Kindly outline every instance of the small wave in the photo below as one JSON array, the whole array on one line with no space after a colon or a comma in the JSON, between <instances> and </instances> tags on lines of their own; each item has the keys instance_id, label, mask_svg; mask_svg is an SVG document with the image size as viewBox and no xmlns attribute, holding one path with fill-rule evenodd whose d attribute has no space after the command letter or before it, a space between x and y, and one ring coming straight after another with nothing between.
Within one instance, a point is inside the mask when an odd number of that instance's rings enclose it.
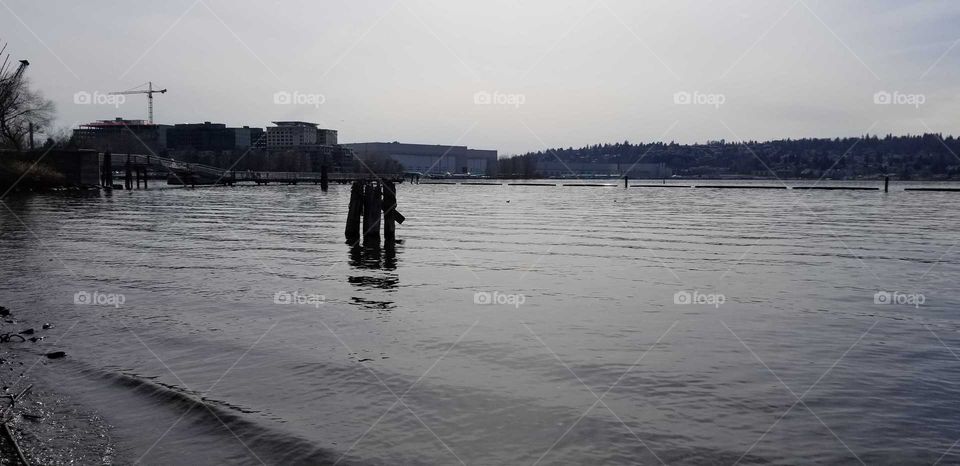
<instances>
[{"instance_id":1,"label":"small wave","mask_svg":"<svg viewBox=\"0 0 960 466\"><path fill-rule=\"evenodd\" d=\"M87 368L79 371L86 376L129 391L161 407L182 413L184 420L214 428L209 431L214 431L223 426L239 439L261 460L270 464L301 465L335 464L348 465L360 464L355 461L338 461L341 455L334 451L318 447L313 442L290 433L257 422L243 415L256 412L216 400L208 399L197 393L187 391L179 387L159 383L137 375L94 368Z\"/></svg>"}]
</instances>

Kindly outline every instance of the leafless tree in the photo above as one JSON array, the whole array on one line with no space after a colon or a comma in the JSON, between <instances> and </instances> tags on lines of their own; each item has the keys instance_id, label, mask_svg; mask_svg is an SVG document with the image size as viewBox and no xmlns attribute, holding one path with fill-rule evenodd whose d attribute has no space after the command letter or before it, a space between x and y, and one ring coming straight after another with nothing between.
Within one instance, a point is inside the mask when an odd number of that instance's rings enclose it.
<instances>
[{"instance_id":1,"label":"leafless tree","mask_svg":"<svg viewBox=\"0 0 960 466\"><path fill-rule=\"evenodd\" d=\"M63 126L59 127L55 127L51 126L43 132L46 138L42 148L47 149L52 147L58 149L67 149L76 148L75 140L73 137L72 130L68 127Z\"/></svg>"},{"instance_id":2,"label":"leafless tree","mask_svg":"<svg viewBox=\"0 0 960 466\"><path fill-rule=\"evenodd\" d=\"M28 144L27 140L32 125L33 132L43 132L53 120L55 108L53 102L47 99L38 91L31 89L28 81L23 75L23 69L27 63L21 61L16 67L12 62L5 42L0 48L0 101L0 147L7 147L22 151Z\"/></svg>"}]
</instances>

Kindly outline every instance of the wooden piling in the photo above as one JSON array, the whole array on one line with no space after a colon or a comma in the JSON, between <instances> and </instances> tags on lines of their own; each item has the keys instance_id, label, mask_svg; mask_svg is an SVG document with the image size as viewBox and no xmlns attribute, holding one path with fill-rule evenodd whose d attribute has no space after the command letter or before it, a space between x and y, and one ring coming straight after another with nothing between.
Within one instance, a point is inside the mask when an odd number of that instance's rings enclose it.
<instances>
[{"instance_id":1,"label":"wooden piling","mask_svg":"<svg viewBox=\"0 0 960 466\"><path fill-rule=\"evenodd\" d=\"M396 229L395 216L395 212L397 204L395 183L386 180L383 184L383 207L384 215L383 219L384 225L383 229L384 235L384 242L387 247L392 247L395 243L395 233Z\"/></svg>"},{"instance_id":2,"label":"wooden piling","mask_svg":"<svg viewBox=\"0 0 960 466\"><path fill-rule=\"evenodd\" d=\"M889 192L889 180L890 180L889 176L886 176L884 182L884 193Z\"/></svg>"},{"instance_id":3,"label":"wooden piling","mask_svg":"<svg viewBox=\"0 0 960 466\"><path fill-rule=\"evenodd\" d=\"M112 189L113 182L112 177L112 155L110 151L104 152L103 159L101 167L101 185L108 189Z\"/></svg>"},{"instance_id":4,"label":"wooden piling","mask_svg":"<svg viewBox=\"0 0 960 466\"><path fill-rule=\"evenodd\" d=\"M125 166L125 183L124 185L126 190L129 190L133 189L132 167L131 162L130 156L128 153L127 156Z\"/></svg>"},{"instance_id":5,"label":"wooden piling","mask_svg":"<svg viewBox=\"0 0 960 466\"><path fill-rule=\"evenodd\" d=\"M320 185L322 191L327 191L329 182L328 173L328 167L325 165L321 165Z\"/></svg>"},{"instance_id":6,"label":"wooden piling","mask_svg":"<svg viewBox=\"0 0 960 466\"><path fill-rule=\"evenodd\" d=\"M364 247L379 247L380 243L380 229L382 209L382 190L380 184L375 182L370 182L365 185L364 190L363 229L363 243Z\"/></svg>"},{"instance_id":7,"label":"wooden piling","mask_svg":"<svg viewBox=\"0 0 960 466\"><path fill-rule=\"evenodd\" d=\"M628 176L624 176L624 188L628 188L629 187L628 182L629 184L629 178Z\"/></svg>"},{"instance_id":8,"label":"wooden piling","mask_svg":"<svg viewBox=\"0 0 960 466\"><path fill-rule=\"evenodd\" d=\"M144 189L148 189L148 181L147 183L148 175L148 169L146 166L142 168L143 172L143 187ZM148 164L149 162L149 155L148 157Z\"/></svg>"},{"instance_id":9,"label":"wooden piling","mask_svg":"<svg viewBox=\"0 0 960 466\"><path fill-rule=\"evenodd\" d=\"M134 169L136 181L136 188L140 190L141 184L141 167L139 166L135 166Z\"/></svg>"},{"instance_id":10,"label":"wooden piling","mask_svg":"<svg viewBox=\"0 0 960 466\"><path fill-rule=\"evenodd\" d=\"M361 237L360 228L361 217L363 212L364 196L363 183L359 181L354 181L351 187L351 193L348 211L347 221L345 231L346 242L352 246L356 246L359 242Z\"/></svg>"}]
</instances>

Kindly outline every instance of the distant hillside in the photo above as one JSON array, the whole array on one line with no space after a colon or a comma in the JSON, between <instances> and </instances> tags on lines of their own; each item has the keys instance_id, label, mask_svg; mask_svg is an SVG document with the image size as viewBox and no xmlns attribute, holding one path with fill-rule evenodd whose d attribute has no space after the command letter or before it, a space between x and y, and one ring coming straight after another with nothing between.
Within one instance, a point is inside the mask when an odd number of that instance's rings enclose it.
<instances>
[{"instance_id":1,"label":"distant hillside","mask_svg":"<svg viewBox=\"0 0 960 466\"><path fill-rule=\"evenodd\" d=\"M618 163L625 167L635 163L665 163L677 177L754 177L854 179L879 177L887 175L902 179L960 180L960 139L934 134L852 138L782 140L738 143L719 141L689 145L669 143L632 144L628 142L588 146L578 149L556 149L525 154L499 160L501 176L536 177L538 162L555 162L557 158L566 163Z\"/></svg>"}]
</instances>

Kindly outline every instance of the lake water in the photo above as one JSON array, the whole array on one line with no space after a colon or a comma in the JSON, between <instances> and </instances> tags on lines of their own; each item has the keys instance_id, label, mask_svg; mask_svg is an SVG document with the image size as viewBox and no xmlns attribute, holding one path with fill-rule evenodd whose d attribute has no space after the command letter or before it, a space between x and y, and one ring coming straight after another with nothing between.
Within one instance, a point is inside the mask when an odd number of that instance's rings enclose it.
<instances>
[{"instance_id":1,"label":"lake water","mask_svg":"<svg viewBox=\"0 0 960 466\"><path fill-rule=\"evenodd\" d=\"M5 198L0 208L0 304L57 325L42 345L66 350L68 358L38 365L34 375L111 422L119 458L150 464L651 464L860 463L923 464L960 462L960 381L960 246L960 193L890 191L814 191L402 184L398 208L408 219L397 231L403 242L393 253L352 251L342 241L349 187L282 186L186 189L164 188L90 196L46 195Z\"/></svg>"}]
</instances>

